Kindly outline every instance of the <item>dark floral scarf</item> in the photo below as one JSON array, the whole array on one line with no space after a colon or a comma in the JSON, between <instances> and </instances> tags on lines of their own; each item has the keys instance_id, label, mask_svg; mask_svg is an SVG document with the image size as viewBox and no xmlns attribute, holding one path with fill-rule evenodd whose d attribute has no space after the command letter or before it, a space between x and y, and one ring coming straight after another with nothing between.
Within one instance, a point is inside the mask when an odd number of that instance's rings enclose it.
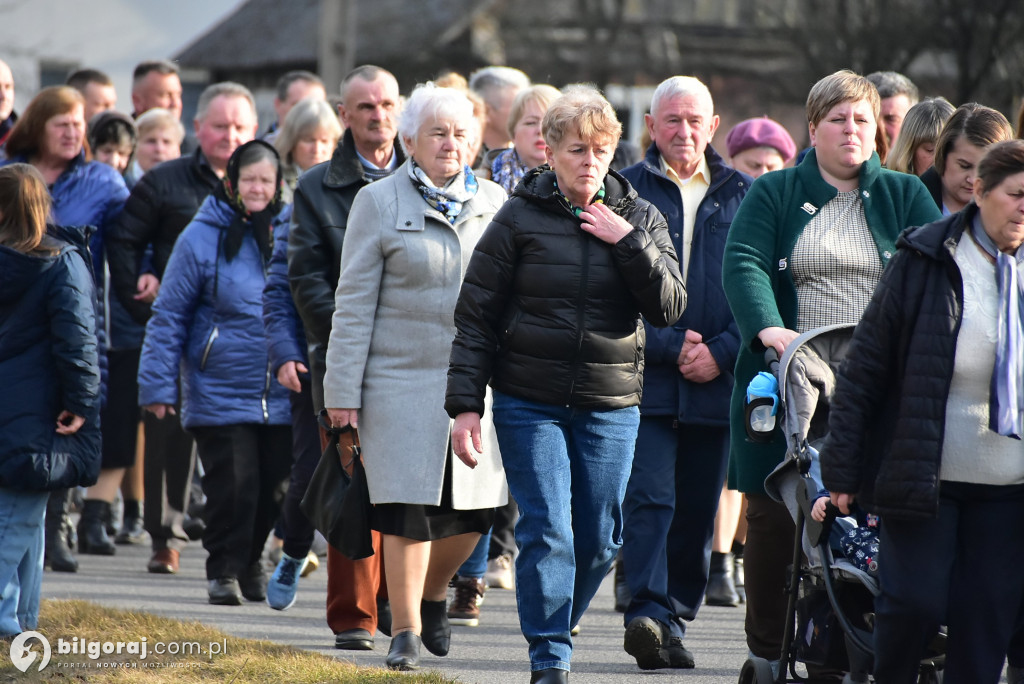
<instances>
[{"instance_id":1,"label":"dark floral scarf","mask_svg":"<svg viewBox=\"0 0 1024 684\"><path fill-rule=\"evenodd\" d=\"M499 153L495 158L491 167L492 180L502 187L510 197L516 186L529 169L521 159L513 147Z\"/></svg>"},{"instance_id":2,"label":"dark floral scarf","mask_svg":"<svg viewBox=\"0 0 1024 684\"><path fill-rule=\"evenodd\" d=\"M265 262L269 261L273 247L272 222L282 209L282 172L279 157L275 148L262 140L253 140L238 147L229 160L224 177L214 190L215 197L226 204L234 210L235 216L231 223L225 230L222 242L222 248L226 261L230 262L239 253L246 232L252 232ZM242 158L247 150L254 145L262 145L273 153L273 157L277 162L277 189L274 197L263 210L253 213L246 208L237 190Z\"/></svg>"}]
</instances>

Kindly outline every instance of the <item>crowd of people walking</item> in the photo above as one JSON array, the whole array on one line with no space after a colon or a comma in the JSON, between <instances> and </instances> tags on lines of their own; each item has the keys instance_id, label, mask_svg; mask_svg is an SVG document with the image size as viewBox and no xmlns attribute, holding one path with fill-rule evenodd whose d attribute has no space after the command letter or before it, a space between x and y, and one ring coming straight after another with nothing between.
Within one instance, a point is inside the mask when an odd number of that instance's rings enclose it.
<instances>
[{"instance_id":1,"label":"crowd of people walking","mask_svg":"<svg viewBox=\"0 0 1024 684\"><path fill-rule=\"evenodd\" d=\"M1001 569L1024 558L1015 525L1024 523L1024 265L1024 148L1004 114L980 104L921 98L911 80L894 72L828 74L812 86L806 100L807 138L766 117L744 120L722 135L712 93L698 78L671 75L655 88L645 120L646 149L625 142L615 109L595 86L535 84L521 71L497 65L404 89L387 69L365 64L346 75L331 107L326 84L308 70L285 73L274 92L274 121L260 132L254 95L238 82L216 82L203 90L187 137L177 67L156 59L139 64L133 75L130 115L118 112L111 79L89 68L40 91L15 114L11 70L0 60L0 375L6 386L0 412L0 635L36 628L43 571L75 572L78 554L116 554L118 544L150 544L149 573L175 574L193 539L206 551L206 598L215 606L262 602L281 612L294 605L302 577L318 567L314 528L301 503L322 459L354 460L328 448L343 429L357 434L370 508L362 519L373 554L354 559L328 546L325 620L338 649L373 650L378 631L391 639L383 664L398 671L419 668L421 649L445 657L458 627L486 622L486 591L515 588L531 683L568 682L575 633L602 580L614 566L624 648L642 670L695 668L701 661L685 638L702 605L744 606L747 650L779 670L788 615L784 592L795 530L790 510L767 494L764 480L785 455L781 429L759 443L746 438L747 384L802 333L833 324L856 325L849 358L840 373L821 471L832 501L845 513L854 501L882 517L880 589L874 619L877 682L914 682L925 647L940 625L947 637L945 682L997 682L1008 656L1010 682L1024 682L1024 580Z\"/></svg>"}]
</instances>

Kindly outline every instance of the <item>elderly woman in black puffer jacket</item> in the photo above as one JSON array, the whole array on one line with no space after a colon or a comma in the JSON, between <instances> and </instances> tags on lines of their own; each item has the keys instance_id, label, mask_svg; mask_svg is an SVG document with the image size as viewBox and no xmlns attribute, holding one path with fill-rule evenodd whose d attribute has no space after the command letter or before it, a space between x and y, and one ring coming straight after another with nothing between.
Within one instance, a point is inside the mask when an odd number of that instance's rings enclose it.
<instances>
[{"instance_id":1,"label":"elderly woman in black puffer jacket","mask_svg":"<svg viewBox=\"0 0 1024 684\"><path fill-rule=\"evenodd\" d=\"M608 169L622 128L608 102L592 89L574 89L553 102L542 122L549 166L530 171L484 233L471 260L455 314L457 332L450 363L446 409L455 420L452 436L454 453L471 466L481 449L480 422L488 382L492 385L494 422L510 491L519 503L516 574L521 628L529 643L532 682L567 682L572 645L570 631L589 604L621 544L622 502L632 460L642 385L644 330L641 315L654 325L665 326L679 319L685 305L685 291L664 219L652 205L639 198L626 180Z\"/></svg>"}]
</instances>

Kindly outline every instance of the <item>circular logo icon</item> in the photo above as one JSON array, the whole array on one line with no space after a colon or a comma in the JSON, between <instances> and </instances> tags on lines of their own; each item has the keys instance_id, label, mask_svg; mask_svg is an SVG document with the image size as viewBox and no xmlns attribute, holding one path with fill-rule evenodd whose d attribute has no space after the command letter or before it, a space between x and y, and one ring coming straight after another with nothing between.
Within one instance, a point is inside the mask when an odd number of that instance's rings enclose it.
<instances>
[{"instance_id":1,"label":"circular logo icon","mask_svg":"<svg viewBox=\"0 0 1024 684\"><path fill-rule=\"evenodd\" d=\"M10 658L15 667L22 672L26 672L40 654L33 647L32 639L42 644L42 657L37 670L42 671L48 664L51 658L51 647L45 636L35 631L25 631L16 636L11 643L10 650Z\"/></svg>"}]
</instances>

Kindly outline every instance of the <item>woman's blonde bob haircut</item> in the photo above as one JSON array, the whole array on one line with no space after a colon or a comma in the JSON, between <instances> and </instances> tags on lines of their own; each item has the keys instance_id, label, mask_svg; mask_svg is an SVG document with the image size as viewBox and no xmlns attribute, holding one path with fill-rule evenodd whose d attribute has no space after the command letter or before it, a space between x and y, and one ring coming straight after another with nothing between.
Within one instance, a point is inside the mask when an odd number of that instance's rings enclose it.
<instances>
[{"instance_id":1,"label":"woman's blonde bob haircut","mask_svg":"<svg viewBox=\"0 0 1024 684\"><path fill-rule=\"evenodd\" d=\"M46 224L50 214L51 200L46 184L41 175L32 165L20 163L15 163L0 168L0 244L22 253L31 253L38 248L45 234Z\"/></svg>"},{"instance_id":2,"label":"woman's blonde bob haircut","mask_svg":"<svg viewBox=\"0 0 1024 684\"><path fill-rule=\"evenodd\" d=\"M610 103L594 88L576 86L570 88L550 105L542 122L542 130L545 141L551 148L556 148L567 134L574 132L583 140L588 142L607 141L613 146L617 144L621 135L622 127Z\"/></svg>"},{"instance_id":3,"label":"woman's blonde bob haircut","mask_svg":"<svg viewBox=\"0 0 1024 684\"><path fill-rule=\"evenodd\" d=\"M507 128L510 138L515 138L515 128L523 116L528 105L535 102L545 113L548 108L561 94L559 90L548 84L537 84L518 92L509 111L509 118L507 124Z\"/></svg>"},{"instance_id":4,"label":"woman's blonde bob haircut","mask_svg":"<svg viewBox=\"0 0 1024 684\"><path fill-rule=\"evenodd\" d=\"M806 104L806 114L809 123L817 127L834 107L845 102L858 102L864 99L870 103L876 124L880 115L880 99L877 89L868 79L849 70L841 70L819 80L810 90Z\"/></svg>"}]
</instances>

